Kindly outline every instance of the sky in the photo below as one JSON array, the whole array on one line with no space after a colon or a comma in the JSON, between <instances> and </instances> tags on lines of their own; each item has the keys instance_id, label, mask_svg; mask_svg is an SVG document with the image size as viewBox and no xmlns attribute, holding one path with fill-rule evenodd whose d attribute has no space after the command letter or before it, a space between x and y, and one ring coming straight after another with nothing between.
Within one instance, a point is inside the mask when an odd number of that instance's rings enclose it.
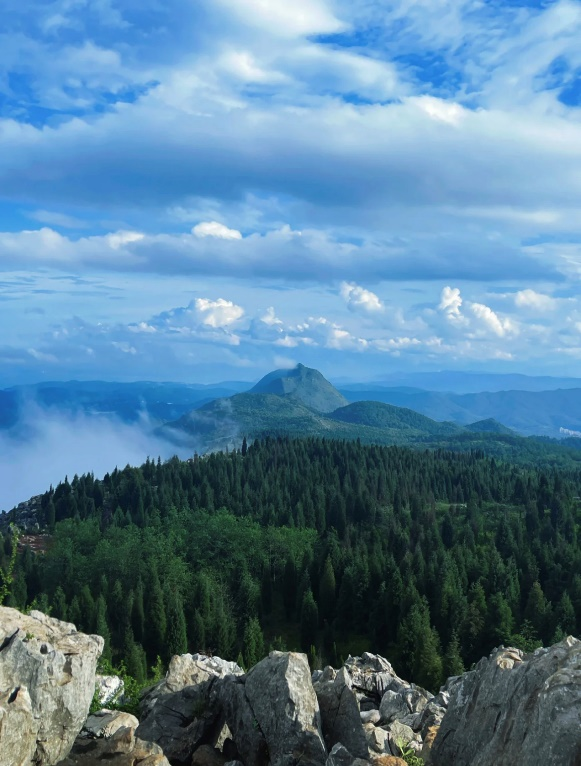
<instances>
[{"instance_id":1,"label":"sky","mask_svg":"<svg viewBox=\"0 0 581 766\"><path fill-rule=\"evenodd\" d=\"M231 0L4 0L0 59L0 386L47 380L89 379L206 382L228 379L253 380L272 369L302 362L333 376L361 380L397 371L451 369L581 376L581 3L573 0Z\"/></svg>"}]
</instances>

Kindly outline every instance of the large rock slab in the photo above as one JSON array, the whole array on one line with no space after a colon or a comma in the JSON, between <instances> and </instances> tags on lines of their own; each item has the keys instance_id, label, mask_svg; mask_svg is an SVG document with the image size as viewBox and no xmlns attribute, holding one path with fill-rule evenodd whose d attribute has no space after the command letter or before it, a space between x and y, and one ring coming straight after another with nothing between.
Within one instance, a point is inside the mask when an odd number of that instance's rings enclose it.
<instances>
[{"instance_id":1,"label":"large rock slab","mask_svg":"<svg viewBox=\"0 0 581 766\"><path fill-rule=\"evenodd\" d=\"M136 735L143 740L157 743L172 762L189 765L193 754L198 746L205 743L216 743L223 728L223 713L211 702L213 685L217 680L242 675L243 671L236 663L225 661L217 657L185 654L173 656L165 678L145 694L140 706L142 719Z\"/></svg>"},{"instance_id":2,"label":"large rock slab","mask_svg":"<svg viewBox=\"0 0 581 766\"><path fill-rule=\"evenodd\" d=\"M0 766L53 766L67 755L87 716L94 692L96 664L104 645L103 638L79 633L74 625L51 618L34 610L28 616L8 607L0 607ZM18 720L18 739L12 736Z\"/></svg>"},{"instance_id":3,"label":"large rock slab","mask_svg":"<svg viewBox=\"0 0 581 766\"><path fill-rule=\"evenodd\" d=\"M475 669L455 679L449 686L450 702L430 753L432 766L497 766L501 764L517 764L521 766L578 766L581 762L581 641L570 637L548 649L540 649L530 656L516 649L499 649L479 662Z\"/></svg>"},{"instance_id":4,"label":"large rock slab","mask_svg":"<svg viewBox=\"0 0 581 766\"><path fill-rule=\"evenodd\" d=\"M294 766L299 763L303 766L321 766L326 763L327 753L322 734L320 711L316 695L311 682L311 676L306 655L292 652L271 652L269 656L252 668L246 677L245 692L257 724L267 743L271 766ZM237 745L236 733L231 727Z\"/></svg>"},{"instance_id":5,"label":"large rock slab","mask_svg":"<svg viewBox=\"0 0 581 766\"><path fill-rule=\"evenodd\" d=\"M368 747L357 699L352 689L350 676L343 666L332 679L333 671L329 668L314 685L320 709L324 740L329 752L337 744L341 744L356 758L367 759Z\"/></svg>"},{"instance_id":6,"label":"large rock slab","mask_svg":"<svg viewBox=\"0 0 581 766\"><path fill-rule=\"evenodd\" d=\"M217 683L212 691L215 698L215 707L220 710L231 733L236 749L246 766L267 766L270 760L267 742L252 708L246 696L246 690L245 677L230 676Z\"/></svg>"}]
</instances>

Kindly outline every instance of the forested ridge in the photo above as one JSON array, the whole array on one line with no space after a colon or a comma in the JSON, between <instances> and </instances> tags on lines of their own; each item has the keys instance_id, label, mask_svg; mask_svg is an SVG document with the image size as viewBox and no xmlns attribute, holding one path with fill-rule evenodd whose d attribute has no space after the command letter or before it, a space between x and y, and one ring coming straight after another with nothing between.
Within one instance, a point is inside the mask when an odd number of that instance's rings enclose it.
<instances>
[{"instance_id":1,"label":"forested ridge","mask_svg":"<svg viewBox=\"0 0 581 766\"><path fill-rule=\"evenodd\" d=\"M34 555L27 547L18 559L8 605L34 606L106 638L106 656L117 662L123 659L134 676L141 680L158 655L166 662L173 653L205 650L252 665L271 647L307 650L313 662L339 663L347 654L370 650L388 656L400 674L434 690L446 676L459 673L497 645L510 643L529 649L581 631L581 548L579 544L581 471L516 467L476 452L423 451L312 438L296 439L267 438L233 452L162 463L149 460L141 467L113 471L99 481L89 474L62 483L42 496L40 520L51 532L47 553ZM0 546L0 567L5 565L11 549L7 535Z\"/></svg>"}]
</instances>

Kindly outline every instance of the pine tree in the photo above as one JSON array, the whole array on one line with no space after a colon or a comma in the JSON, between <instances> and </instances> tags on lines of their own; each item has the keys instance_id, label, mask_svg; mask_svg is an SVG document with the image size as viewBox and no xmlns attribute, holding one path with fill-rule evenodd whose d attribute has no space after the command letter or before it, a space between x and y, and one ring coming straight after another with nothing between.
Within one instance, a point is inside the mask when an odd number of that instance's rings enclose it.
<instances>
[{"instance_id":1,"label":"pine tree","mask_svg":"<svg viewBox=\"0 0 581 766\"><path fill-rule=\"evenodd\" d=\"M297 595L297 574L295 562L292 558L288 558L285 565L283 580L283 598L287 619L291 619L295 611L295 607Z\"/></svg>"},{"instance_id":2,"label":"pine tree","mask_svg":"<svg viewBox=\"0 0 581 766\"><path fill-rule=\"evenodd\" d=\"M266 563L263 568L261 584L261 601L262 611L264 615L269 615L272 610L273 595L272 578L270 567L268 563Z\"/></svg>"},{"instance_id":3,"label":"pine tree","mask_svg":"<svg viewBox=\"0 0 581 766\"><path fill-rule=\"evenodd\" d=\"M167 658L166 644L167 620L163 595L157 570L155 566L151 570L147 612L148 616L148 630L146 636L146 649L151 662L159 655L163 658Z\"/></svg>"},{"instance_id":4,"label":"pine tree","mask_svg":"<svg viewBox=\"0 0 581 766\"><path fill-rule=\"evenodd\" d=\"M103 638L105 642L102 657L105 659L111 660L112 655L111 650L111 636L107 621L107 607L105 599L102 594L97 598L95 611L96 615L95 620L95 633Z\"/></svg>"},{"instance_id":5,"label":"pine tree","mask_svg":"<svg viewBox=\"0 0 581 766\"><path fill-rule=\"evenodd\" d=\"M453 631L443 659L443 667L444 677L459 676L465 672L465 667L460 654L460 645L457 634Z\"/></svg>"},{"instance_id":6,"label":"pine tree","mask_svg":"<svg viewBox=\"0 0 581 766\"><path fill-rule=\"evenodd\" d=\"M301 638L301 648L305 651L309 651L310 647L317 643L317 633L319 621L319 612L311 590L309 588L304 595L302 603L301 612L300 632Z\"/></svg>"},{"instance_id":7,"label":"pine tree","mask_svg":"<svg viewBox=\"0 0 581 766\"><path fill-rule=\"evenodd\" d=\"M206 633L204 620L199 610L197 608L194 612L189 633L189 650L192 652L203 652L206 648Z\"/></svg>"},{"instance_id":8,"label":"pine tree","mask_svg":"<svg viewBox=\"0 0 581 766\"><path fill-rule=\"evenodd\" d=\"M68 621L68 609L66 601L66 597L62 587L59 585L55 591L52 603L52 615L58 619L65 621ZM99 632L98 635L102 635Z\"/></svg>"},{"instance_id":9,"label":"pine tree","mask_svg":"<svg viewBox=\"0 0 581 766\"><path fill-rule=\"evenodd\" d=\"M324 567L319 586L318 604L320 617L324 620L330 620L334 614L336 587L335 575L331 560L329 556L327 556Z\"/></svg>"},{"instance_id":10,"label":"pine tree","mask_svg":"<svg viewBox=\"0 0 581 766\"><path fill-rule=\"evenodd\" d=\"M264 639L261 627L256 618L249 618L245 627L243 640L244 646L243 654L245 662L245 667L249 669L262 659L264 655Z\"/></svg>"},{"instance_id":11,"label":"pine tree","mask_svg":"<svg viewBox=\"0 0 581 766\"><path fill-rule=\"evenodd\" d=\"M166 637L167 653L170 656L184 654L187 650L187 639L186 622L184 612L183 603L180 595L174 591L167 592L167 603L166 607L167 623Z\"/></svg>"}]
</instances>

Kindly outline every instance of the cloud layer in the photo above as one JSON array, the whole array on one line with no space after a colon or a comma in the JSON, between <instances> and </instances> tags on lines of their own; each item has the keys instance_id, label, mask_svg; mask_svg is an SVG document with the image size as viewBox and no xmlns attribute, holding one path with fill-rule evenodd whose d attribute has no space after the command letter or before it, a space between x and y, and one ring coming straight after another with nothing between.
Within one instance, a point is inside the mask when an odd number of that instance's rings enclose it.
<instances>
[{"instance_id":1,"label":"cloud layer","mask_svg":"<svg viewBox=\"0 0 581 766\"><path fill-rule=\"evenodd\" d=\"M452 366L494 360L525 372L545 364L561 373L580 374L578 293L581 274L581 120L581 1L475 3L471 0L308 1L210 0L131 4L9 0L0 42L0 320L5 328L0 373L6 384L37 376L85 374L156 376L163 362L169 378L189 375L196 365L211 375L260 374L284 348L335 366L338 352L363 360L360 372L379 370L386 356L400 364Z\"/></svg>"}]
</instances>

